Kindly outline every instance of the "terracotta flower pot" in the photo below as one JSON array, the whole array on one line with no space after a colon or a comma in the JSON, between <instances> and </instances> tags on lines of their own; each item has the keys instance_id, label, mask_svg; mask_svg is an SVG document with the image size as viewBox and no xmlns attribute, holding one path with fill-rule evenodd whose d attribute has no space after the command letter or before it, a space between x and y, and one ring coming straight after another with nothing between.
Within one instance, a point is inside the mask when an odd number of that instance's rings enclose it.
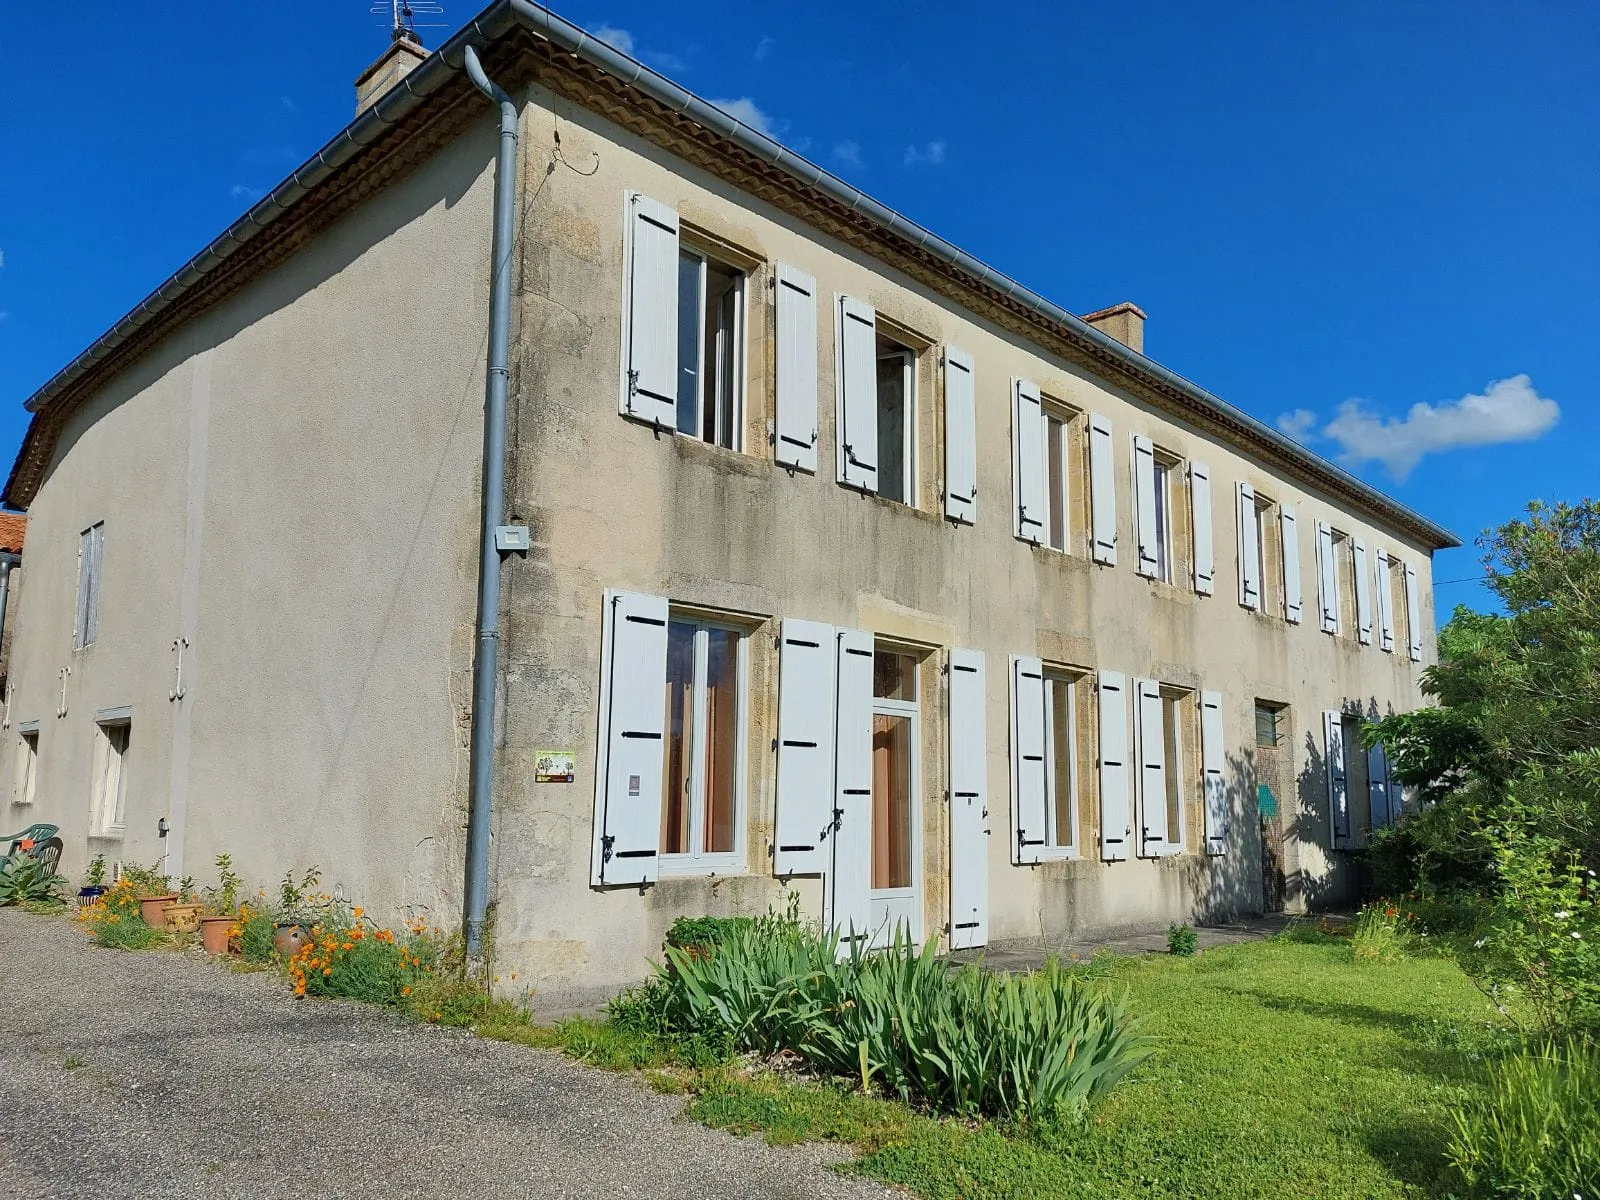
<instances>
[{"instance_id":1,"label":"terracotta flower pot","mask_svg":"<svg viewBox=\"0 0 1600 1200\"><path fill-rule=\"evenodd\" d=\"M277 925L273 939L273 947L278 954L286 958L294 955L312 940L309 932L303 929L297 924Z\"/></svg>"},{"instance_id":2,"label":"terracotta flower pot","mask_svg":"<svg viewBox=\"0 0 1600 1200\"><path fill-rule=\"evenodd\" d=\"M153 928L161 928L165 922L164 909L178 899L177 893L167 895L141 898L139 902L142 920Z\"/></svg>"},{"instance_id":3,"label":"terracotta flower pot","mask_svg":"<svg viewBox=\"0 0 1600 1200\"><path fill-rule=\"evenodd\" d=\"M229 951L230 930L236 919L232 916L208 916L199 917L203 947L206 953L214 955L223 955Z\"/></svg>"},{"instance_id":4,"label":"terracotta flower pot","mask_svg":"<svg viewBox=\"0 0 1600 1200\"><path fill-rule=\"evenodd\" d=\"M202 909L200 905L194 903L180 904L168 904L163 912L167 926L178 932L187 933L194 932L199 926Z\"/></svg>"}]
</instances>

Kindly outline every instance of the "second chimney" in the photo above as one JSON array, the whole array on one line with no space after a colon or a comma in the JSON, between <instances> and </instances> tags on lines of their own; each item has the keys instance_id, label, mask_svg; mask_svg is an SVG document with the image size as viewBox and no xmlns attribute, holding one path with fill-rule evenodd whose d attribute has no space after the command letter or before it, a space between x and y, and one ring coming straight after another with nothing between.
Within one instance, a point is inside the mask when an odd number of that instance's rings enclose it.
<instances>
[{"instance_id":1,"label":"second chimney","mask_svg":"<svg viewBox=\"0 0 1600 1200\"><path fill-rule=\"evenodd\" d=\"M397 30L389 48L355 80L356 96L356 114L360 115L382 95L424 60L429 54L409 30Z\"/></svg>"},{"instance_id":2,"label":"second chimney","mask_svg":"<svg viewBox=\"0 0 1600 1200\"><path fill-rule=\"evenodd\" d=\"M1128 346L1136 352L1143 353L1143 326L1147 315L1138 307L1130 302L1124 302L1085 315L1082 319L1087 323Z\"/></svg>"}]
</instances>

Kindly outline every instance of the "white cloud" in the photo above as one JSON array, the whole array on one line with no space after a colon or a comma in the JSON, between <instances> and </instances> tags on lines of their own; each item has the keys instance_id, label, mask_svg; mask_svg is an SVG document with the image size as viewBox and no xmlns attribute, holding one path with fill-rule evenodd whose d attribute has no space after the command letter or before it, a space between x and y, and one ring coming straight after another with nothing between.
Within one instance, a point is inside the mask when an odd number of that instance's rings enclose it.
<instances>
[{"instance_id":1,"label":"white cloud","mask_svg":"<svg viewBox=\"0 0 1600 1200\"><path fill-rule=\"evenodd\" d=\"M756 61L761 61L765 59L775 43L773 38L764 34L758 42L753 55Z\"/></svg>"},{"instance_id":2,"label":"white cloud","mask_svg":"<svg viewBox=\"0 0 1600 1200\"><path fill-rule=\"evenodd\" d=\"M592 31L597 38L610 44L625 54L632 54L634 47L634 38L627 29L601 24Z\"/></svg>"},{"instance_id":3,"label":"white cloud","mask_svg":"<svg viewBox=\"0 0 1600 1200\"><path fill-rule=\"evenodd\" d=\"M862 163L861 147L858 143L849 140L837 143L833 148L832 155L840 164L851 167L860 167Z\"/></svg>"},{"instance_id":4,"label":"white cloud","mask_svg":"<svg viewBox=\"0 0 1600 1200\"><path fill-rule=\"evenodd\" d=\"M944 163L946 154L946 143L941 139L928 142L924 147L911 146L906 149L903 162L905 166L912 167L923 165L939 165Z\"/></svg>"},{"instance_id":5,"label":"white cloud","mask_svg":"<svg viewBox=\"0 0 1600 1200\"><path fill-rule=\"evenodd\" d=\"M710 102L750 128L768 136L776 136L775 125L771 118L760 109L753 100L747 97L742 97L735 99L718 99Z\"/></svg>"},{"instance_id":6,"label":"white cloud","mask_svg":"<svg viewBox=\"0 0 1600 1200\"><path fill-rule=\"evenodd\" d=\"M1311 441L1315 436L1315 428L1318 418L1316 413L1307 409L1301 408L1278 416L1276 423L1278 429L1295 440L1304 443Z\"/></svg>"},{"instance_id":7,"label":"white cloud","mask_svg":"<svg viewBox=\"0 0 1600 1200\"><path fill-rule=\"evenodd\" d=\"M1339 461L1353 467L1368 462L1381 462L1396 481L1403 481L1424 455L1455 449L1535 440L1553 428L1561 418L1558 402L1538 395L1528 375L1522 374L1490 383L1483 394L1472 394L1436 405L1420 402L1412 406L1404 418L1390 418L1374 412L1360 399L1347 400L1319 433L1339 444ZM1305 409L1280 416L1278 426L1293 437L1296 430L1309 434L1317 417Z\"/></svg>"},{"instance_id":8,"label":"white cloud","mask_svg":"<svg viewBox=\"0 0 1600 1200\"><path fill-rule=\"evenodd\" d=\"M236 199L244 199L253 202L261 198L265 194L262 189L256 188L241 184L234 184L230 189L230 196Z\"/></svg>"}]
</instances>

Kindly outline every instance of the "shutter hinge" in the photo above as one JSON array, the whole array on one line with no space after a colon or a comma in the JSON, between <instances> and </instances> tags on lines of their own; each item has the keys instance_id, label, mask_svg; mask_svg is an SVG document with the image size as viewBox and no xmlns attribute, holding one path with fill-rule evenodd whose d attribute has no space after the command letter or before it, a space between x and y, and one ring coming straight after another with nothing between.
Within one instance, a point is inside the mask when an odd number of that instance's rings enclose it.
<instances>
[{"instance_id":1,"label":"shutter hinge","mask_svg":"<svg viewBox=\"0 0 1600 1200\"><path fill-rule=\"evenodd\" d=\"M615 840L615 835L602 835L602 864L608 863L612 859Z\"/></svg>"}]
</instances>

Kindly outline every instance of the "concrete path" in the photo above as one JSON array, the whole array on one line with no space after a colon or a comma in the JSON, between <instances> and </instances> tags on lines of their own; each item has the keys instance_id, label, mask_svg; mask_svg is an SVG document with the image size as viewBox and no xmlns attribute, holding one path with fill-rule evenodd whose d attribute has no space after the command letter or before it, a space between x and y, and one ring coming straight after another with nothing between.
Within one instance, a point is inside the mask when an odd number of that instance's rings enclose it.
<instances>
[{"instance_id":1,"label":"concrete path","mask_svg":"<svg viewBox=\"0 0 1600 1200\"><path fill-rule=\"evenodd\" d=\"M784 1151L676 1119L682 1100L654 1094L635 1079L578 1066L560 1056L412 1023L351 1003L300 1000L271 975L235 974L195 956L170 952L127 953L94 948L73 921L5 909L0 916L0 1193L9 1199L225 1200L402 1198L759 1197L769 1200L886 1196L883 1186L840 1177L826 1168L840 1153L824 1146Z\"/></svg>"},{"instance_id":2,"label":"concrete path","mask_svg":"<svg viewBox=\"0 0 1600 1200\"><path fill-rule=\"evenodd\" d=\"M1067 940L1055 945L959 951L949 956L955 962L979 961L996 970L1016 971L1037 969L1050 956L1065 961L1076 957L1081 960L1092 959L1097 952L1110 951L1122 954L1167 953L1167 938L1164 930L1104 939ZM1216 946L1269 938L1286 928L1293 918L1283 914L1245 918L1235 922L1196 928L1198 949L1203 950Z\"/></svg>"}]
</instances>

